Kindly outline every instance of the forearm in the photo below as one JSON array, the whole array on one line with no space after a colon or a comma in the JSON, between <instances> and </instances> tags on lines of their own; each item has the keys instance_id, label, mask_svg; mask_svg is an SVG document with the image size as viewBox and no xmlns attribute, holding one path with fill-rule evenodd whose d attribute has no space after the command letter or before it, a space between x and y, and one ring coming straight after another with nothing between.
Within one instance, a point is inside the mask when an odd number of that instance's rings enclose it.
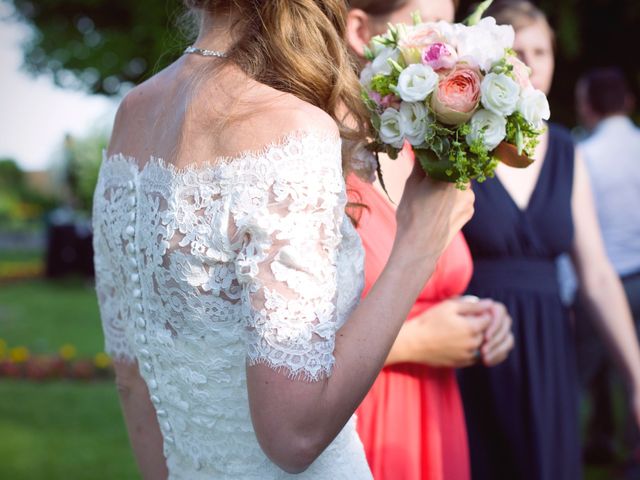
<instances>
[{"instance_id":1,"label":"forearm","mask_svg":"<svg viewBox=\"0 0 640 480\"><path fill-rule=\"evenodd\" d=\"M265 403L252 405L253 422L263 426L258 438L266 453L277 463L290 472L298 472L315 459L335 437L347 422L368 391L382 368L396 337L419 293L433 271L436 259L426 259L421 262L404 261L400 255L389 262L367 296L356 308L342 329L337 332L335 350L335 363L332 375L321 382L305 382L289 380L281 376L272 376L269 382L252 381L251 375L265 375L266 366L251 367L248 371L249 379L250 399L260 399L270 395L271 400L265 409ZM292 465L288 468L280 458L300 458L300 465ZM291 448L296 448L296 455L291 455Z\"/></svg>"},{"instance_id":2,"label":"forearm","mask_svg":"<svg viewBox=\"0 0 640 480\"><path fill-rule=\"evenodd\" d=\"M137 364L126 362L115 362L116 374L116 383L129 437L135 457L143 478L150 480L166 479L168 475L165 458L163 452L163 438L157 420L155 409L151 401L146 384L139 374Z\"/></svg>"},{"instance_id":3,"label":"forearm","mask_svg":"<svg viewBox=\"0 0 640 480\"><path fill-rule=\"evenodd\" d=\"M640 351L631 313L620 279L610 266L604 266L583 280L585 288L584 297L596 323L598 328L604 335L615 357L631 386L635 388L640 388Z\"/></svg>"}]
</instances>

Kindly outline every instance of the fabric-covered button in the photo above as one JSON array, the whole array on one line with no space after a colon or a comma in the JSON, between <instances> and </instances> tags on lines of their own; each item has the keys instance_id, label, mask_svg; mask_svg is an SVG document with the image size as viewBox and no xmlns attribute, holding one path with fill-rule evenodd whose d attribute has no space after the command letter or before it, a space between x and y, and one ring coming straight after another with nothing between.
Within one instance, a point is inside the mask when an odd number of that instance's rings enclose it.
<instances>
[{"instance_id":1,"label":"fabric-covered button","mask_svg":"<svg viewBox=\"0 0 640 480\"><path fill-rule=\"evenodd\" d=\"M128 225L125 230L126 235L130 237L133 237L135 233L135 229L134 226L130 225Z\"/></svg>"},{"instance_id":2,"label":"fabric-covered button","mask_svg":"<svg viewBox=\"0 0 640 480\"><path fill-rule=\"evenodd\" d=\"M127 183L127 188L130 190L128 191L133 191L135 187L133 181L129 180Z\"/></svg>"},{"instance_id":3,"label":"fabric-covered button","mask_svg":"<svg viewBox=\"0 0 640 480\"><path fill-rule=\"evenodd\" d=\"M136 216L136 215L135 211L133 211L129 213L129 220L131 223L135 222Z\"/></svg>"},{"instance_id":4,"label":"fabric-covered button","mask_svg":"<svg viewBox=\"0 0 640 480\"><path fill-rule=\"evenodd\" d=\"M134 289L132 293L135 299L136 298L141 298L142 292L141 294L141 290L136 288L137 289Z\"/></svg>"},{"instance_id":5,"label":"fabric-covered button","mask_svg":"<svg viewBox=\"0 0 640 480\"><path fill-rule=\"evenodd\" d=\"M171 427L170 423L168 421L164 421L166 422L163 422L163 426L165 431L170 432L172 430Z\"/></svg>"},{"instance_id":6,"label":"fabric-covered button","mask_svg":"<svg viewBox=\"0 0 640 480\"><path fill-rule=\"evenodd\" d=\"M131 207L135 207L136 203L136 199L135 195L131 195L129 198L129 204Z\"/></svg>"},{"instance_id":7,"label":"fabric-covered button","mask_svg":"<svg viewBox=\"0 0 640 480\"><path fill-rule=\"evenodd\" d=\"M152 372L153 368L151 364L149 362L145 362L143 365L143 368L148 372Z\"/></svg>"},{"instance_id":8,"label":"fabric-covered button","mask_svg":"<svg viewBox=\"0 0 640 480\"><path fill-rule=\"evenodd\" d=\"M150 399L154 405L159 405L161 402L159 398L155 395L151 395L150 398Z\"/></svg>"},{"instance_id":9,"label":"fabric-covered button","mask_svg":"<svg viewBox=\"0 0 640 480\"><path fill-rule=\"evenodd\" d=\"M148 383L150 389L154 390L158 388L158 385L156 380L155 379L151 379Z\"/></svg>"},{"instance_id":10,"label":"fabric-covered button","mask_svg":"<svg viewBox=\"0 0 640 480\"><path fill-rule=\"evenodd\" d=\"M165 436L164 439L165 442L172 445L174 444L174 440L173 437L169 436Z\"/></svg>"},{"instance_id":11,"label":"fabric-covered button","mask_svg":"<svg viewBox=\"0 0 640 480\"><path fill-rule=\"evenodd\" d=\"M137 283L141 282L140 281L140 278L138 274L137 273L133 273L130 278L132 282Z\"/></svg>"},{"instance_id":12,"label":"fabric-covered button","mask_svg":"<svg viewBox=\"0 0 640 480\"><path fill-rule=\"evenodd\" d=\"M136 251L135 245L132 243L128 243L126 248L128 253L130 254L134 254Z\"/></svg>"},{"instance_id":13,"label":"fabric-covered button","mask_svg":"<svg viewBox=\"0 0 640 480\"><path fill-rule=\"evenodd\" d=\"M130 257L129 260L130 265L134 268L137 268L138 262L137 264L137 260L134 257Z\"/></svg>"},{"instance_id":14,"label":"fabric-covered button","mask_svg":"<svg viewBox=\"0 0 640 480\"><path fill-rule=\"evenodd\" d=\"M140 317L138 317L136 321L136 323L139 328L143 328L146 326L146 322L144 318Z\"/></svg>"},{"instance_id":15,"label":"fabric-covered button","mask_svg":"<svg viewBox=\"0 0 640 480\"><path fill-rule=\"evenodd\" d=\"M144 310L142 305L141 303L137 303L136 305L136 309L138 313L143 313Z\"/></svg>"},{"instance_id":16,"label":"fabric-covered button","mask_svg":"<svg viewBox=\"0 0 640 480\"><path fill-rule=\"evenodd\" d=\"M158 417L165 418L167 417L167 412L165 411L166 410L160 409L156 411Z\"/></svg>"},{"instance_id":17,"label":"fabric-covered button","mask_svg":"<svg viewBox=\"0 0 640 480\"><path fill-rule=\"evenodd\" d=\"M147 339L145 335L141 333L136 336L138 342L144 345L145 344L147 343Z\"/></svg>"},{"instance_id":18,"label":"fabric-covered button","mask_svg":"<svg viewBox=\"0 0 640 480\"><path fill-rule=\"evenodd\" d=\"M144 349L140 349L140 353L143 357L148 358L152 357L149 351L150 350Z\"/></svg>"}]
</instances>

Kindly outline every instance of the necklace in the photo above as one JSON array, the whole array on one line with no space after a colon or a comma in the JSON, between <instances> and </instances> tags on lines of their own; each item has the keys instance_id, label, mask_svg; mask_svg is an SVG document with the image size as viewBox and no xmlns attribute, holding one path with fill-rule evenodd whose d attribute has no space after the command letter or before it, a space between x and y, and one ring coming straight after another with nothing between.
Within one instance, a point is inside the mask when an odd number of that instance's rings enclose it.
<instances>
[{"instance_id":1,"label":"necklace","mask_svg":"<svg viewBox=\"0 0 640 480\"><path fill-rule=\"evenodd\" d=\"M207 57L209 57L226 58L228 53L214 50L203 49L194 46L190 46L185 49L184 54L198 54Z\"/></svg>"}]
</instances>

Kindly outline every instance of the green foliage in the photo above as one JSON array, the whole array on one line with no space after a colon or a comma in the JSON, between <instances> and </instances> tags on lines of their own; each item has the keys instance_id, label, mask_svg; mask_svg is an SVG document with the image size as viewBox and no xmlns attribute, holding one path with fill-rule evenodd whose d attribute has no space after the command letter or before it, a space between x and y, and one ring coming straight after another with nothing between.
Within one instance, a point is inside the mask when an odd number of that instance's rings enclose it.
<instances>
[{"instance_id":1,"label":"green foliage","mask_svg":"<svg viewBox=\"0 0 640 480\"><path fill-rule=\"evenodd\" d=\"M22 230L31 226L47 211L55 207L57 203L56 199L47 197L35 191L28 185L25 173L19 167L13 159L0 159L0 227L4 230Z\"/></svg>"},{"instance_id":2,"label":"green foliage","mask_svg":"<svg viewBox=\"0 0 640 480\"><path fill-rule=\"evenodd\" d=\"M107 148L108 140L107 132L95 131L84 137L80 138L68 138L65 147L65 168L67 177L67 181L75 201L77 208L87 213L91 213L93 194L97 181L99 169L101 164L103 150Z\"/></svg>"},{"instance_id":3,"label":"green foliage","mask_svg":"<svg viewBox=\"0 0 640 480\"><path fill-rule=\"evenodd\" d=\"M35 27L36 35L24 46L26 67L32 72L51 74L57 83L64 87L85 88L93 93L117 94L122 84L127 82L137 84L175 59L186 45L185 36L180 34L176 26L185 10L179 0L145 1L113 0L11 0L19 17Z\"/></svg>"}]
</instances>

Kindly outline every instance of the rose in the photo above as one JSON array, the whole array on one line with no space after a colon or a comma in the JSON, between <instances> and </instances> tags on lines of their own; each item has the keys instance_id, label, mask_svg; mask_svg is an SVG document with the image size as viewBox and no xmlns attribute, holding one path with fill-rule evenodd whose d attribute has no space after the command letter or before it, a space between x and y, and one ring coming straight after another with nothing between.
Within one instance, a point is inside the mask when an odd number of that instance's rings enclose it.
<instances>
[{"instance_id":1,"label":"rose","mask_svg":"<svg viewBox=\"0 0 640 480\"><path fill-rule=\"evenodd\" d=\"M473 26L462 26L457 29L455 43L453 43L457 50L459 58L464 58L470 61L474 60L481 69L488 72L494 64L504 57L506 49L512 48L515 36L512 26L498 26L494 18L490 17L486 17Z\"/></svg>"},{"instance_id":2,"label":"rose","mask_svg":"<svg viewBox=\"0 0 640 480\"><path fill-rule=\"evenodd\" d=\"M379 132L381 140L386 144L388 144L396 148L402 148L404 141L404 123L399 111L394 108L389 108L384 111L380 117L380 125Z\"/></svg>"},{"instance_id":3,"label":"rose","mask_svg":"<svg viewBox=\"0 0 640 480\"><path fill-rule=\"evenodd\" d=\"M428 130L432 120L426 107L423 102L417 103L413 102L403 102L400 108L400 115L404 136L411 145L416 146L423 144Z\"/></svg>"},{"instance_id":4,"label":"rose","mask_svg":"<svg viewBox=\"0 0 640 480\"><path fill-rule=\"evenodd\" d=\"M481 86L481 101L483 106L487 109L499 115L506 116L510 115L515 111L520 95L520 87L513 79L504 74L489 73L483 80Z\"/></svg>"},{"instance_id":5,"label":"rose","mask_svg":"<svg viewBox=\"0 0 640 480\"><path fill-rule=\"evenodd\" d=\"M548 101L545 95L542 91L530 87L530 88L523 90L517 105L517 110L522 114L526 121L533 125L536 128L541 128L543 124L543 120L548 120L550 116L550 110Z\"/></svg>"},{"instance_id":6,"label":"rose","mask_svg":"<svg viewBox=\"0 0 640 480\"><path fill-rule=\"evenodd\" d=\"M437 86L439 78L437 73L428 65L416 64L412 64L401 72L398 80L397 91L402 100L410 102L424 101L428 95L432 93Z\"/></svg>"},{"instance_id":7,"label":"rose","mask_svg":"<svg viewBox=\"0 0 640 480\"><path fill-rule=\"evenodd\" d=\"M443 123L450 125L457 125L466 122L474 113L478 105L480 97L480 88L481 80L478 70L467 65L461 64L456 67L452 72L442 78L435 93L433 95L431 101L431 106L435 113L437 119Z\"/></svg>"},{"instance_id":8,"label":"rose","mask_svg":"<svg viewBox=\"0 0 640 480\"><path fill-rule=\"evenodd\" d=\"M444 43L438 42L427 47L423 52L422 59L423 64L428 65L435 70L446 69L451 69L456 65L457 55L453 47Z\"/></svg>"},{"instance_id":9,"label":"rose","mask_svg":"<svg viewBox=\"0 0 640 480\"><path fill-rule=\"evenodd\" d=\"M489 151L494 150L504 139L506 135L506 119L502 116L494 113L488 110L481 109L476 112L471 119L470 124L471 131L466 138L467 142L470 146L481 137L484 147Z\"/></svg>"},{"instance_id":10,"label":"rose","mask_svg":"<svg viewBox=\"0 0 640 480\"><path fill-rule=\"evenodd\" d=\"M523 89L531 87L530 74L530 68L515 56L509 55L506 62L513 66L512 74L514 79L519 85Z\"/></svg>"},{"instance_id":11,"label":"rose","mask_svg":"<svg viewBox=\"0 0 640 480\"><path fill-rule=\"evenodd\" d=\"M442 42L442 37L439 31L435 28L435 24L426 23L412 28L408 30L398 43L398 47L406 63L410 65L421 63L424 48L433 43Z\"/></svg>"}]
</instances>

